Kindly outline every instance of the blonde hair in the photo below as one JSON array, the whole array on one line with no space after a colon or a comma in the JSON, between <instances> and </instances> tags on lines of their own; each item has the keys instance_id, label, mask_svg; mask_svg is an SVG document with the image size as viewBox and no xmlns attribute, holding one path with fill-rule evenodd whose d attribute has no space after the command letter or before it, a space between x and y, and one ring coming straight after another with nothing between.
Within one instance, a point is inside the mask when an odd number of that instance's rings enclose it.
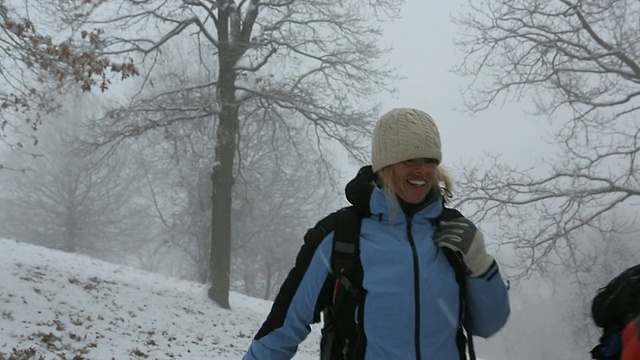
<instances>
[{"instance_id":1,"label":"blonde hair","mask_svg":"<svg viewBox=\"0 0 640 360\"><path fill-rule=\"evenodd\" d=\"M388 165L376 172L377 178L377 185L385 191L389 206L390 213L393 214L399 209L399 204L396 197L397 190L393 181L393 170L392 165ZM438 165L436 169L436 183L433 188L441 195L445 203L449 202L452 197L453 185L453 180L449 173L442 165Z\"/></svg>"},{"instance_id":2,"label":"blonde hair","mask_svg":"<svg viewBox=\"0 0 640 360\"><path fill-rule=\"evenodd\" d=\"M437 180L436 189L442 196L445 203L448 203L453 196L453 187L454 183L453 179L447 170L442 165L438 165L436 172L436 178Z\"/></svg>"},{"instance_id":3,"label":"blonde hair","mask_svg":"<svg viewBox=\"0 0 640 360\"><path fill-rule=\"evenodd\" d=\"M384 190L386 197L388 205L390 217L390 222L394 224L396 216L399 212L400 206L397 199L396 194L396 190L395 185L393 181L393 172L392 165L387 165L381 169L376 172L376 185Z\"/></svg>"}]
</instances>

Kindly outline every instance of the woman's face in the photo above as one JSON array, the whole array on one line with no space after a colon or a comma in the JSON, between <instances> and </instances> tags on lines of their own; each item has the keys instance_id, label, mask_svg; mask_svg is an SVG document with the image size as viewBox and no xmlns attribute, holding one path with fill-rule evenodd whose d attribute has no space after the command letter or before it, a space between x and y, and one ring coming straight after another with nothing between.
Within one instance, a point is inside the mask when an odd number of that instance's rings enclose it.
<instances>
[{"instance_id":1,"label":"woman's face","mask_svg":"<svg viewBox=\"0 0 640 360\"><path fill-rule=\"evenodd\" d=\"M424 200L429 192L433 189L437 182L436 175L436 169L438 165L438 161L434 159L421 158L417 158L397 163L392 165L392 169L394 186L397 196L408 203L414 204L419 203Z\"/></svg>"}]
</instances>

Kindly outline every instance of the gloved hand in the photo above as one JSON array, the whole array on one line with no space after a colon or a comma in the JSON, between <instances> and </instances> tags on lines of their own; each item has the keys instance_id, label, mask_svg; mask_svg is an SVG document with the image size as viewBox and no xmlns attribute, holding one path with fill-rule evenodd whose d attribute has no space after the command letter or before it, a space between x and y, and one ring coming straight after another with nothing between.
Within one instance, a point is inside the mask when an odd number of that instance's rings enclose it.
<instances>
[{"instance_id":1,"label":"gloved hand","mask_svg":"<svg viewBox=\"0 0 640 360\"><path fill-rule=\"evenodd\" d=\"M460 253L471 277L478 277L486 273L494 262L493 258L487 254L483 234L471 221L463 217L459 217L449 221L441 220L434 236L434 242L441 247L446 247Z\"/></svg>"}]
</instances>

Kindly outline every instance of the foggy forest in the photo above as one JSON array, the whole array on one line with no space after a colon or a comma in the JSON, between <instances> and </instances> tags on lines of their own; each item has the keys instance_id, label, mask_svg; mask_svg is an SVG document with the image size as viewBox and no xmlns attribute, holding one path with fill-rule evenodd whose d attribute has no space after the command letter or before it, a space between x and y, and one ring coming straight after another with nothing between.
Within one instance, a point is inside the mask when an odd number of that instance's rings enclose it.
<instances>
[{"instance_id":1,"label":"foggy forest","mask_svg":"<svg viewBox=\"0 0 640 360\"><path fill-rule=\"evenodd\" d=\"M601 332L591 320L590 304L598 289L623 270L640 262L640 160L640 2L632 0L460 0L446 2L373 0L63 0L0 0L0 238L81 256L201 286L204 292L197 303L239 313L249 298L269 305L294 263L305 232L326 215L348 204L343 189L361 166L368 164L372 127L381 114L394 107L416 107L432 114L443 137L443 163L454 179L453 204L483 229L488 247L510 285L511 315L505 328L492 338L477 340L477 354L484 360L531 359L587 359ZM12 290L2 284L9 274L0 273L0 323L13 316L2 308ZM238 348L246 348L262 319L243 327ZM0 359L11 358L2 338L16 329L0 328ZM52 350L45 358L58 358Z\"/></svg>"}]
</instances>

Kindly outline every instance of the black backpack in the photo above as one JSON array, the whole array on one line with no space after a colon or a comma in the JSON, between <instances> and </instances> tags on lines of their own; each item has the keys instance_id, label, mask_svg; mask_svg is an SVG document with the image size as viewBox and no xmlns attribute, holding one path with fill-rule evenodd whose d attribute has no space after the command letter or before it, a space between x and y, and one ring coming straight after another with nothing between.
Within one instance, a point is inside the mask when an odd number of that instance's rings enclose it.
<instances>
[{"instance_id":1,"label":"black backpack","mask_svg":"<svg viewBox=\"0 0 640 360\"><path fill-rule=\"evenodd\" d=\"M624 271L613 279L604 287L600 288L593 300L592 305L592 317L596 326L602 329L602 335L599 340L599 344L591 350L592 358L602 360L619 359L622 346L621 333L625 326L640 314L640 264Z\"/></svg>"},{"instance_id":2,"label":"black backpack","mask_svg":"<svg viewBox=\"0 0 640 360\"><path fill-rule=\"evenodd\" d=\"M367 293L362 287L363 271L359 255L360 226L362 219L371 215L368 208L373 176L370 165L361 169L356 177L346 187L347 198L353 205L334 212L317 223L305 236L305 244L315 248L329 233L334 232L334 240L332 252L332 270L322 289L320 299L316 305L316 321L321 317L324 322L321 343L321 360L354 359L363 359L367 340L364 334L363 313L363 302ZM475 360L475 355L471 335L466 332L470 325L471 319L468 315L466 303L466 267L460 257L453 251L447 248L442 248L453 268L460 291L460 323L458 328L457 343L461 360L468 359ZM446 208L436 222L436 227L440 220L449 220L463 216L457 210Z\"/></svg>"}]
</instances>

